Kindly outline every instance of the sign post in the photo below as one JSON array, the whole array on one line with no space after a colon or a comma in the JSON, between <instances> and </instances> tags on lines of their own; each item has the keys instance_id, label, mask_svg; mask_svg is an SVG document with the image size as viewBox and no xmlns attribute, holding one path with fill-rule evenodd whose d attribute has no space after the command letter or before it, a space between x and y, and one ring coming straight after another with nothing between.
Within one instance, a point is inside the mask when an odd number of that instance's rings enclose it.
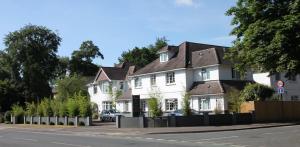
<instances>
[{"instance_id":1,"label":"sign post","mask_svg":"<svg viewBox=\"0 0 300 147\"><path fill-rule=\"evenodd\" d=\"M284 82L282 80L278 80L277 83L277 91L279 95L280 93L280 97L282 101L283 100L283 96L282 95L284 92Z\"/></svg>"}]
</instances>

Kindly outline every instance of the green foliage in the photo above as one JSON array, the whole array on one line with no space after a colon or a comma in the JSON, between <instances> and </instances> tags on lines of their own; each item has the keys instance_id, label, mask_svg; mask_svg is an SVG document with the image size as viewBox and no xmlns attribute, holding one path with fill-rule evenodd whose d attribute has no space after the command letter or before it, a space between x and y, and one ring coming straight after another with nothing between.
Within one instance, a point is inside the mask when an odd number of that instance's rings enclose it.
<instances>
[{"instance_id":1,"label":"green foliage","mask_svg":"<svg viewBox=\"0 0 300 147\"><path fill-rule=\"evenodd\" d=\"M231 112L235 112L239 113L240 112L240 108L242 103L246 101L243 99L244 98L240 96L240 92L238 90L231 88L233 89L231 89L226 93L225 98L227 99L228 103L228 110Z\"/></svg>"},{"instance_id":2,"label":"green foliage","mask_svg":"<svg viewBox=\"0 0 300 147\"><path fill-rule=\"evenodd\" d=\"M60 106L61 104L62 106L62 101L61 101L58 99L54 99L50 101L50 107L52 111L54 117L55 116L59 116Z\"/></svg>"},{"instance_id":3,"label":"green foliage","mask_svg":"<svg viewBox=\"0 0 300 147\"><path fill-rule=\"evenodd\" d=\"M78 103L77 103L75 98L71 97L73 98L70 98L68 99L66 104L67 110L69 117L74 117L79 115L79 107Z\"/></svg>"},{"instance_id":4,"label":"green foliage","mask_svg":"<svg viewBox=\"0 0 300 147\"><path fill-rule=\"evenodd\" d=\"M149 110L151 118L152 117L157 117L162 115L162 112L161 107L159 103L157 98L153 98L153 97L149 99L148 102Z\"/></svg>"},{"instance_id":5,"label":"green foliage","mask_svg":"<svg viewBox=\"0 0 300 147\"><path fill-rule=\"evenodd\" d=\"M34 116L36 113L37 109L35 108L37 108L35 104L33 103L35 102L30 103L28 102L24 103L26 104L26 115L30 116Z\"/></svg>"},{"instance_id":6,"label":"green foliage","mask_svg":"<svg viewBox=\"0 0 300 147\"><path fill-rule=\"evenodd\" d=\"M78 102L79 116L84 117L91 116L92 114L91 104L89 99L88 97L81 94L81 92L78 92L80 93L74 95L74 99L76 99L77 104Z\"/></svg>"},{"instance_id":7,"label":"green foliage","mask_svg":"<svg viewBox=\"0 0 300 147\"><path fill-rule=\"evenodd\" d=\"M191 109L190 106L190 94L187 92L185 92L183 96L183 103L182 101L183 105L182 104L183 108L183 114L184 116L188 116L192 115Z\"/></svg>"},{"instance_id":8,"label":"green foliage","mask_svg":"<svg viewBox=\"0 0 300 147\"><path fill-rule=\"evenodd\" d=\"M57 78L60 79L65 77L69 67L69 61L70 63L69 58L70 57L58 57L58 66L56 68L55 73Z\"/></svg>"},{"instance_id":9,"label":"green foliage","mask_svg":"<svg viewBox=\"0 0 300 147\"><path fill-rule=\"evenodd\" d=\"M20 90L15 83L11 82L8 80L0 80L0 112L4 112L11 109L12 104L19 102L21 104L23 104L24 100L20 95Z\"/></svg>"},{"instance_id":10,"label":"green foliage","mask_svg":"<svg viewBox=\"0 0 300 147\"><path fill-rule=\"evenodd\" d=\"M279 72L287 72L287 76L293 76L300 72L300 48L299 44L300 40L300 4L299 0L277 1L244 0L243 0L238 0L235 6L231 8L227 11L227 15L233 16L232 23L235 27L230 34L237 36L237 38L234 42L234 46L227 51L226 55L226 59L229 59L236 63L236 68L243 73L248 66L258 71L267 71L272 73Z\"/></svg>"},{"instance_id":11,"label":"green foliage","mask_svg":"<svg viewBox=\"0 0 300 147\"><path fill-rule=\"evenodd\" d=\"M60 79L57 81L57 85L56 88L58 93L56 97L62 101L66 100L67 98L72 96L80 91L81 91L82 94L87 96L88 95L86 83L86 78L80 76L75 74L76 75L74 75L67 77L62 78L64 79Z\"/></svg>"},{"instance_id":12,"label":"green foliage","mask_svg":"<svg viewBox=\"0 0 300 147\"><path fill-rule=\"evenodd\" d=\"M49 116L53 116L53 112L51 108L51 102L49 98L45 98L40 102L39 107L41 107L42 113L41 117L42 116L45 116L43 117Z\"/></svg>"},{"instance_id":13,"label":"green foliage","mask_svg":"<svg viewBox=\"0 0 300 147\"><path fill-rule=\"evenodd\" d=\"M20 116L24 115L24 111L23 107L20 106L16 104L12 105L12 109L11 107L12 110L11 111L12 115L16 117L20 117Z\"/></svg>"},{"instance_id":14,"label":"green foliage","mask_svg":"<svg viewBox=\"0 0 300 147\"><path fill-rule=\"evenodd\" d=\"M151 44L147 47L141 47L143 48L136 47L130 50L126 51L122 53L121 57L118 58L119 62L120 63L127 62L132 63L140 67L143 67L158 58L158 56L157 51L162 48L162 47L167 46L167 39L164 37L160 38L157 38L157 39L154 45Z\"/></svg>"},{"instance_id":15,"label":"green foliage","mask_svg":"<svg viewBox=\"0 0 300 147\"><path fill-rule=\"evenodd\" d=\"M250 83L246 85L241 93L241 97L242 97L247 101L256 101L260 100L263 101L267 99L270 99L274 93L274 90L270 87L260 84L256 83L252 84Z\"/></svg>"},{"instance_id":16,"label":"green foliage","mask_svg":"<svg viewBox=\"0 0 300 147\"><path fill-rule=\"evenodd\" d=\"M4 39L4 43L6 47L5 53L9 62L7 62L11 79L10 80L21 86L23 97L27 98L26 101L30 102L39 98L45 97L51 95L51 88L48 81L55 77L55 69L57 65L58 61L56 53L59 45L60 45L61 38L54 32L45 27L41 26L31 25L27 25L19 30L9 33Z\"/></svg>"},{"instance_id":17,"label":"green foliage","mask_svg":"<svg viewBox=\"0 0 300 147\"><path fill-rule=\"evenodd\" d=\"M112 100L112 106L115 110L116 106L116 100L118 100L122 95L122 91L120 90L115 90L113 89L111 84L109 85L109 89L108 93L110 97Z\"/></svg>"},{"instance_id":18,"label":"green foliage","mask_svg":"<svg viewBox=\"0 0 300 147\"><path fill-rule=\"evenodd\" d=\"M59 106L59 111L58 115L61 117L67 116L67 111L68 113L67 107L65 102L61 102Z\"/></svg>"},{"instance_id":19,"label":"green foliage","mask_svg":"<svg viewBox=\"0 0 300 147\"><path fill-rule=\"evenodd\" d=\"M80 50L75 50L72 54L72 56L70 62L70 68L71 74L78 74L84 76L95 76L99 68L100 67L96 65L91 61L97 57L101 57L101 59L104 59L104 57L99 48L91 41L84 41L81 45L79 49Z\"/></svg>"},{"instance_id":20,"label":"green foliage","mask_svg":"<svg viewBox=\"0 0 300 147\"><path fill-rule=\"evenodd\" d=\"M11 111L6 111L4 115L4 121L7 122L11 121Z\"/></svg>"}]
</instances>

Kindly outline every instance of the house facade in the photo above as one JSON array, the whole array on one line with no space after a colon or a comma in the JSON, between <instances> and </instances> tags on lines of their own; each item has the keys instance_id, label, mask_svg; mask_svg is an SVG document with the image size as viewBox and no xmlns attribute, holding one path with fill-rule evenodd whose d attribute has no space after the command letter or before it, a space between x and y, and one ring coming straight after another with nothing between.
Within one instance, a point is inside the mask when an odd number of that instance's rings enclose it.
<instances>
[{"instance_id":1,"label":"house facade","mask_svg":"<svg viewBox=\"0 0 300 147\"><path fill-rule=\"evenodd\" d=\"M124 63L122 64L117 65L114 67L101 67L98 72L93 82L88 85L88 91L90 96L91 102L96 103L98 106L99 113L103 110L109 110L115 108L121 112L126 113L132 112L131 111L131 91L128 80L128 76L132 74L136 70L135 67L128 63Z\"/></svg>"},{"instance_id":2,"label":"house facade","mask_svg":"<svg viewBox=\"0 0 300 147\"><path fill-rule=\"evenodd\" d=\"M159 51L159 58L142 68L138 70L131 76L129 76L132 90L132 95L140 97L140 106L142 111L147 112L148 110L148 99L154 95L159 98L162 110L166 113L179 109L182 109L183 98L185 94L189 94L191 98L190 105L192 109L202 112L205 111L213 111L216 109L223 111L227 109L227 103L224 97L227 92L232 88L239 90L243 89L243 88L247 82L253 81L251 72L249 71L243 81L240 77L239 73L233 70L233 66L230 62L223 59L225 47L212 45L202 44L189 42L185 42L177 46L166 46Z\"/></svg>"},{"instance_id":3,"label":"house facade","mask_svg":"<svg viewBox=\"0 0 300 147\"><path fill-rule=\"evenodd\" d=\"M300 75L293 76L288 78L286 76L285 78L285 73L278 73L271 75L267 72L265 73L254 73L253 76L254 81L258 83L266 85L273 88L278 95L279 95L277 91L277 82L280 80L284 82L284 92L282 95L283 100L286 101L296 101L300 100Z\"/></svg>"}]
</instances>

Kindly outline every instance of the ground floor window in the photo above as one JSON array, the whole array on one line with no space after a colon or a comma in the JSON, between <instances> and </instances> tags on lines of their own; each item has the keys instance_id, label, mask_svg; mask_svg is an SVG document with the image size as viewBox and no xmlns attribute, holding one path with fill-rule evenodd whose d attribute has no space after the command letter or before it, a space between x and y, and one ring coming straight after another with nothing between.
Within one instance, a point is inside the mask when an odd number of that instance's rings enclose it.
<instances>
[{"instance_id":1,"label":"ground floor window","mask_svg":"<svg viewBox=\"0 0 300 147\"><path fill-rule=\"evenodd\" d=\"M108 101L103 101L102 104L102 109L105 110L111 110L112 108L112 102Z\"/></svg>"},{"instance_id":2,"label":"ground floor window","mask_svg":"<svg viewBox=\"0 0 300 147\"><path fill-rule=\"evenodd\" d=\"M126 112L130 111L129 110L129 102L128 101L124 101L123 111Z\"/></svg>"},{"instance_id":3,"label":"ground floor window","mask_svg":"<svg viewBox=\"0 0 300 147\"><path fill-rule=\"evenodd\" d=\"M172 111L177 110L178 106L178 103L177 99L166 99L165 104L166 108L165 106L166 110L167 111Z\"/></svg>"},{"instance_id":4,"label":"ground floor window","mask_svg":"<svg viewBox=\"0 0 300 147\"><path fill-rule=\"evenodd\" d=\"M147 109L147 100L140 100L140 108L142 112L146 112L147 111L146 107Z\"/></svg>"},{"instance_id":5,"label":"ground floor window","mask_svg":"<svg viewBox=\"0 0 300 147\"><path fill-rule=\"evenodd\" d=\"M210 110L210 99L208 98L199 98L199 107L200 111L205 111Z\"/></svg>"}]
</instances>

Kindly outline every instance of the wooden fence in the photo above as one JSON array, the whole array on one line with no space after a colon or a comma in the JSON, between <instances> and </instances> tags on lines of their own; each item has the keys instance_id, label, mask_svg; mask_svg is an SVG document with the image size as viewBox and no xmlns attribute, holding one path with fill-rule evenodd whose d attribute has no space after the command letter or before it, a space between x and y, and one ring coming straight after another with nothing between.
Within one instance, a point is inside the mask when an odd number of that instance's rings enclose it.
<instances>
[{"instance_id":1,"label":"wooden fence","mask_svg":"<svg viewBox=\"0 0 300 147\"><path fill-rule=\"evenodd\" d=\"M256 122L275 122L294 121L299 121L300 119L300 102L298 101L263 101L265 102L260 101L256 101L254 102L255 112L255 118Z\"/></svg>"}]
</instances>

